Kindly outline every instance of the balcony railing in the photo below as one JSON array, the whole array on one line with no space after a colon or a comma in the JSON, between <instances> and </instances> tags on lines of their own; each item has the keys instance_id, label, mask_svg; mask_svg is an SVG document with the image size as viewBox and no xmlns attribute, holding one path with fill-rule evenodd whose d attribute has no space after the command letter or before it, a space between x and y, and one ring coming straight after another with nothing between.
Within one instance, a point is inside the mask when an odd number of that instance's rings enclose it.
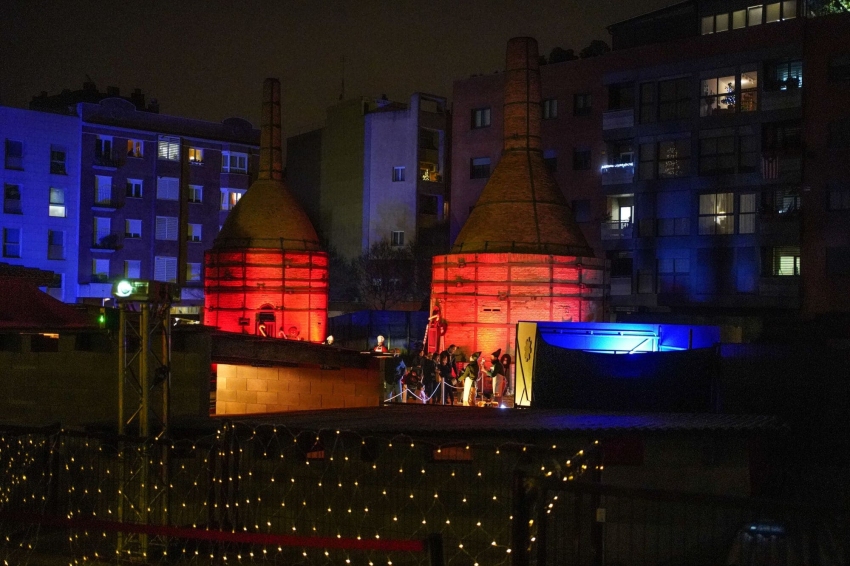
<instances>
[{"instance_id":1,"label":"balcony railing","mask_svg":"<svg viewBox=\"0 0 850 566\"><path fill-rule=\"evenodd\" d=\"M630 128L634 126L634 109L626 109L624 110L611 110L603 113L603 131L607 130L623 128Z\"/></svg>"},{"instance_id":2,"label":"balcony railing","mask_svg":"<svg viewBox=\"0 0 850 566\"><path fill-rule=\"evenodd\" d=\"M634 182L634 174L635 168L633 163L622 163L624 164L603 165L601 171L602 185L626 184Z\"/></svg>"},{"instance_id":3,"label":"balcony railing","mask_svg":"<svg viewBox=\"0 0 850 566\"><path fill-rule=\"evenodd\" d=\"M102 250L110 250L112 251L120 249L120 236L116 233L112 233L101 236L96 236L91 249Z\"/></svg>"},{"instance_id":4,"label":"balcony railing","mask_svg":"<svg viewBox=\"0 0 850 566\"><path fill-rule=\"evenodd\" d=\"M632 222L610 221L601 224L601 237L603 240L628 239L633 237L633 228L634 224Z\"/></svg>"},{"instance_id":5,"label":"balcony railing","mask_svg":"<svg viewBox=\"0 0 850 566\"><path fill-rule=\"evenodd\" d=\"M94 159L94 165L101 167L117 168L120 166L120 162L111 155L109 154L95 154Z\"/></svg>"}]
</instances>

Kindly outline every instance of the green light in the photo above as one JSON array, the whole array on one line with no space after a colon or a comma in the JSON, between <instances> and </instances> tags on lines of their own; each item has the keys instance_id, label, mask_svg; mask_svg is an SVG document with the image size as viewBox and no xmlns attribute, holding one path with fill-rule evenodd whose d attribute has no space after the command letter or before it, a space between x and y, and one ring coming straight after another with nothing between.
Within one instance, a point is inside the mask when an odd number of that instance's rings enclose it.
<instances>
[{"instance_id":1,"label":"green light","mask_svg":"<svg viewBox=\"0 0 850 566\"><path fill-rule=\"evenodd\" d=\"M130 281L126 280L121 280L116 284L114 293L117 297L122 298L128 297L132 294L134 290L134 286Z\"/></svg>"},{"instance_id":2,"label":"green light","mask_svg":"<svg viewBox=\"0 0 850 566\"><path fill-rule=\"evenodd\" d=\"M106 319L106 318L104 314L100 314L98 318L98 320L101 325L105 323Z\"/></svg>"}]
</instances>

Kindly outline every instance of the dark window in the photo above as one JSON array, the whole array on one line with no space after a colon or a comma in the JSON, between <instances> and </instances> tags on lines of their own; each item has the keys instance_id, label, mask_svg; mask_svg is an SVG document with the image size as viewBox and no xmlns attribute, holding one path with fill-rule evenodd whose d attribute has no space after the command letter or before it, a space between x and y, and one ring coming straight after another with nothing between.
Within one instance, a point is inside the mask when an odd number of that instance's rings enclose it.
<instances>
[{"instance_id":1,"label":"dark window","mask_svg":"<svg viewBox=\"0 0 850 566\"><path fill-rule=\"evenodd\" d=\"M591 94L584 93L574 94L574 115L579 116L586 116L590 114L592 110L592 98Z\"/></svg>"},{"instance_id":2,"label":"dark window","mask_svg":"<svg viewBox=\"0 0 850 566\"><path fill-rule=\"evenodd\" d=\"M391 245L395 247L405 246L404 231L393 231L391 235Z\"/></svg>"},{"instance_id":3,"label":"dark window","mask_svg":"<svg viewBox=\"0 0 850 566\"><path fill-rule=\"evenodd\" d=\"M671 178L687 176L689 174L690 144L690 138L671 140L659 142L658 147L658 178Z\"/></svg>"},{"instance_id":4,"label":"dark window","mask_svg":"<svg viewBox=\"0 0 850 566\"><path fill-rule=\"evenodd\" d=\"M592 219L591 201L586 199L573 200L573 211L575 222L590 222Z\"/></svg>"},{"instance_id":5,"label":"dark window","mask_svg":"<svg viewBox=\"0 0 850 566\"><path fill-rule=\"evenodd\" d=\"M392 179L393 182L400 182L405 180L405 166L398 166L393 168Z\"/></svg>"},{"instance_id":6,"label":"dark window","mask_svg":"<svg viewBox=\"0 0 850 566\"><path fill-rule=\"evenodd\" d=\"M542 101L542 119L552 119L556 118L558 114L557 107L557 99L547 99Z\"/></svg>"},{"instance_id":7,"label":"dark window","mask_svg":"<svg viewBox=\"0 0 850 566\"><path fill-rule=\"evenodd\" d=\"M484 108L473 109L471 115L471 128L476 129L478 128L489 127L491 123L491 112L489 107Z\"/></svg>"},{"instance_id":8,"label":"dark window","mask_svg":"<svg viewBox=\"0 0 850 566\"><path fill-rule=\"evenodd\" d=\"M690 235L690 218L686 217L682 217L678 218L659 218L657 221L657 235L660 237L675 236L685 236Z\"/></svg>"},{"instance_id":9,"label":"dark window","mask_svg":"<svg viewBox=\"0 0 850 566\"><path fill-rule=\"evenodd\" d=\"M629 257L615 257L611 259L611 277L631 277L633 270L633 258Z\"/></svg>"},{"instance_id":10,"label":"dark window","mask_svg":"<svg viewBox=\"0 0 850 566\"><path fill-rule=\"evenodd\" d=\"M22 214L21 193L21 189L19 185L9 184L4 184L4 205L3 212L7 214Z\"/></svg>"},{"instance_id":11,"label":"dark window","mask_svg":"<svg viewBox=\"0 0 850 566\"><path fill-rule=\"evenodd\" d=\"M5 140L5 168L8 169L23 170L23 142L12 140Z\"/></svg>"},{"instance_id":12,"label":"dark window","mask_svg":"<svg viewBox=\"0 0 850 566\"><path fill-rule=\"evenodd\" d=\"M828 247L826 250L826 265L827 275L833 276L837 275L844 276L850 275L850 247Z\"/></svg>"},{"instance_id":13,"label":"dark window","mask_svg":"<svg viewBox=\"0 0 850 566\"><path fill-rule=\"evenodd\" d=\"M802 146L802 132L799 120L786 122L764 123L762 131L762 149L765 151L778 151L799 150Z\"/></svg>"},{"instance_id":14,"label":"dark window","mask_svg":"<svg viewBox=\"0 0 850 566\"><path fill-rule=\"evenodd\" d=\"M844 210L850 210L850 186L834 184L829 187L829 195L828 208L833 211Z\"/></svg>"},{"instance_id":15,"label":"dark window","mask_svg":"<svg viewBox=\"0 0 850 566\"><path fill-rule=\"evenodd\" d=\"M439 214L439 197L435 195L420 194L418 198L418 211L420 214L433 215L435 216Z\"/></svg>"},{"instance_id":16,"label":"dark window","mask_svg":"<svg viewBox=\"0 0 850 566\"><path fill-rule=\"evenodd\" d=\"M657 261L658 279L658 292L678 294L687 292L689 284L690 267L688 258L673 258L669 259L660 259Z\"/></svg>"},{"instance_id":17,"label":"dark window","mask_svg":"<svg viewBox=\"0 0 850 566\"><path fill-rule=\"evenodd\" d=\"M18 228L3 228L3 257L12 258L21 258L21 230Z\"/></svg>"},{"instance_id":18,"label":"dark window","mask_svg":"<svg viewBox=\"0 0 850 566\"><path fill-rule=\"evenodd\" d=\"M64 148L55 146L51 146L50 155L50 173L63 175L67 174L66 169L66 152Z\"/></svg>"},{"instance_id":19,"label":"dark window","mask_svg":"<svg viewBox=\"0 0 850 566\"><path fill-rule=\"evenodd\" d=\"M639 148L639 180L650 180L656 178L656 161L657 143L642 143Z\"/></svg>"},{"instance_id":20,"label":"dark window","mask_svg":"<svg viewBox=\"0 0 850 566\"><path fill-rule=\"evenodd\" d=\"M53 260L61 260L65 259L64 234L62 231L48 230L48 259Z\"/></svg>"},{"instance_id":21,"label":"dark window","mask_svg":"<svg viewBox=\"0 0 850 566\"><path fill-rule=\"evenodd\" d=\"M792 61L775 61L766 64L766 75L765 90L771 91L790 90L801 88L803 77L801 60L794 60Z\"/></svg>"},{"instance_id":22,"label":"dark window","mask_svg":"<svg viewBox=\"0 0 850 566\"><path fill-rule=\"evenodd\" d=\"M487 157L480 157L470 159L470 179L487 179L490 175L491 160Z\"/></svg>"},{"instance_id":23,"label":"dark window","mask_svg":"<svg viewBox=\"0 0 850 566\"><path fill-rule=\"evenodd\" d=\"M30 336L30 352L40 353L59 352L59 339L58 335L52 334L34 334Z\"/></svg>"},{"instance_id":24,"label":"dark window","mask_svg":"<svg viewBox=\"0 0 850 566\"><path fill-rule=\"evenodd\" d=\"M658 117L659 121L679 120L688 118L691 104L690 87L690 79L689 77L675 79L658 82L658 98L659 102L658 111Z\"/></svg>"},{"instance_id":25,"label":"dark window","mask_svg":"<svg viewBox=\"0 0 850 566\"><path fill-rule=\"evenodd\" d=\"M655 83L651 82L640 84L640 103L639 122L643 124L655 122L657 118L655 88Z\"/></svg>"},{"instance_id":26,"label":"dark window","mask_svg":"<svg viewBox=\"0 0 850 566\"><path fill-rule=\"evenodd\" d=\"M608 110L630 109L634 108L634 87L633 83L627 83L625 84L610 85L608 88L609 102Z\"/></svg>"},{"instance_id":27,"label":"dark window","mask_svg":"<svg viewBox=\"0 0 850 566\"><path fill-rule=\"evenodd\" d=\"M829 124L829 134L828 132L829 147L837 149L850 148L850 119L845 119L843 120L834 121Z\"/></svg>"},{"instance_id":28,"label":"dark window","mask_svg":"<svg viewBox=\"0 0 850 566\"><path fill-rule=\"evenodd\" d=\"M749 173L756 172L759 168L759 142L757 134L742 134L738 135L737 139L738 143L738 173Z\"/></svg>"},{"instance_id":29,"label":"dark window","mask_svg":"<svg viewBox=\"0 0 850 566\"><path fill-rule=\"evenodd\" d=\"M20 334L0 334L0 351L7 352L21 352L22 348L22 338Z\"/></svg>"},{"instance_id":30,"label":"dark window","mask_svg":"<svg viewBox=\"0 0 850 566\"><path fill-rule=\"evenodd\" d=\"M546 150L543 154L543 159L548 169L552 173L557 172L557 155L555 150Z\"/></svg>"},{"instance_id":31,"label":"dark window","mask_svg":"<svg viewBox=\"0 0 850 566\"><path fill-rule=\"evenodd\" d=\"M850 82L850 54L833 57L830 61L829 66L829 76L830 80L840 82Z\"/></svg>"},{"instance_id":32,"label":"dark window","mask_svg":"<svg viewBox=\"0 0 850 566\"><path fill-rule=\"evenodd\" d=\"M700 175L706 175L734 173L736 164L735 145L735 139L734 134L714 137L704 138L700 140L699 148L700 152L699 161L699 171Z\"/></svg>"},{"instance_id":33,"label":"dark window","mask_svg":"<svg viewBox=\"0 0 850 566\"><path fill-rule=\"evenodd\" d=\"M768 215L792 215L801 209L801 200L799 190L795 187L786 187L778 189L765 191L762 195L762 212ZM850 206L850 201L847 205Z\"/></svg>"},{"instance_id":34,"label":"dark window","mask_svg":"<svg viewBox=\"0 0 850 566\"><path fill-rule=\"evenodd\" d=\"M573 153L573 170L589 170L591 167L591 150L584 148L574 148Z\"/></svg>"}]
</instances>

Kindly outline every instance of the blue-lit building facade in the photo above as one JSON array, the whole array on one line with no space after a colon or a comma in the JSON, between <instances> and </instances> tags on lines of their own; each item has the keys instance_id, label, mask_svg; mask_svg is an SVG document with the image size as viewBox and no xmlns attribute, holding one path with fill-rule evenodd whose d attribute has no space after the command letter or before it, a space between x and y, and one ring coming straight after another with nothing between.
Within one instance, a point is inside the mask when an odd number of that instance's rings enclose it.
<instances>
[{"instance_id":1,"label":"blue-lit building facade","mask_svg":"<svg viewBox=\"0 0 850 566\"><path fill-rule=\"evenodd\" d=\"M178 282L178 270L185 278L179 311L195 315L203 304L202 268L204 250L210 247L230 209L246 191L256 168L259 132L245 120L233 118L214 123L158 114L156 105L135 104L134 97L121 98L114 88L112 95L100 94L91 86L73 94L34 97L32 110L0 108L0 129L4 138L4 203L2 226L5 235L3 261L56 272L55 285L47 292L66 302L101 303L110 296L113 279L126 277ZM180 236L185 237L185 260L178 266ZM80 99L81 92L97 102L63 103ZM186 195L185 211L181 217L180 192Z\"/></svg>"},{"instance_id":2,"label":"blue-lit building facade","mask_svg":"<svg viewBox=\"0 0 850 566\"><path fill-rule=\"evenodd\" d=\"M558 180L589 243L612 264L610 300L614 317L682 315L724 317L734 326L799 314L806 318L850 310L850 221L847 198L850 193L850 48L844 30L850 28L850 14L805 18L802 2L773 2L757 5L734 1L700 2L685 2L609 27L614 50L606 55L542 66L544 156ZM482 166L497 163L501 117L500 74L474 77L455 82L452 137L452 236L487 180Z\"/></svg>"},{"instance_id":3,"label":"blue-lit building facade","mask_svg":"<svg viewBox=\"0 0 850 566\"><path fill-rule=\"evenodd\" d=\"M77 298L77 276L79 260L77 241L80 221L79 188L80 184L81 124L78 118L0 106L0 138L3 144L3 161L0 173L2 177L3 205L0 211L0 236L2 240L2 252L0 262L42 269L55 273L52 285L45 290L55 298L74 303Z\"/></svg>"}]
</instances>

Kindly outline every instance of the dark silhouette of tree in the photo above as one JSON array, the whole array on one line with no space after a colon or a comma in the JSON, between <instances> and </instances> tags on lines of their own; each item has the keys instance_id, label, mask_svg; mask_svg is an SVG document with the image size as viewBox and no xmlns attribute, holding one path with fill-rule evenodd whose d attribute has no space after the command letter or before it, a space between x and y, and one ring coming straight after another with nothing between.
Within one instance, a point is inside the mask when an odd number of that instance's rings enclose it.
<instances>
[{"instance_id":1,"label":"dark silhouette of tree","mask_svg":"<svg viewBox=\"0 0 850 566\"><path fill-rule=\"evenodd\" d=\"M548 63L557 63L574 60L578 59L573 49L564 49L560 47L554 47L549 54Z\"/></svg>"},{"instance_id":2,"label":"dark silhouette of tree","mask_svg":"<svg viewBox=\"0 0 850 566\"><path fill-rule=\"evenodd\" d=\"M580 55L582 59L606 54L612 50L605 41L599 40L593 40L588 46L581 50Z\"/></svg>"},{"instance_id":3,"label":"dark silhouette of tree","mask_svg":"<svg viewBox=\"0 0 850 566\"><path fill-rule=\"evenodd\" d=\"M390 309L402 302L415 298L417 294L416 275L414 256L410 247L394 247L386 239L372 245L368 251L363 253L353 263L356 274L357 289L361 300L368 308L378 310Z\"/></svg>"},{"instance_id":4,"label":"dark silhouette of tree","mask_svg":"<svg viewBox=\"0 0 850 566\"><path fill-rule=\"evenodd\" d=\"M358 298L357 273L353 263L342 256L334 248L325 246L328 250L328 272L329 300L335 302L344 302L353 301Z\"/></svg>"}]
</instances>

